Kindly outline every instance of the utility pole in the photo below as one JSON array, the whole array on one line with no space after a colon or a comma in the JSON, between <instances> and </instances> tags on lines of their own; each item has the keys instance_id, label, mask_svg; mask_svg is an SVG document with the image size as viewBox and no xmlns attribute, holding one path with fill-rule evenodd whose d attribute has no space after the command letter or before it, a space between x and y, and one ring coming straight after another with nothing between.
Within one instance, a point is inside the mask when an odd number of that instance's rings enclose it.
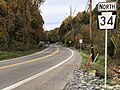
<instances>
[{"instance_id":1,"label":"utility pole","mask_svg":"<svg viewBox=\"0 0 120 90\"><path fill-rule=\"evenodd\" d=\"M91 48L92 60L93 62L94 60L94 52L93 41L93 37L92 33L93 35L92 30L92 0L90 0L90 38Z\"/></svg>"}]
</instances>

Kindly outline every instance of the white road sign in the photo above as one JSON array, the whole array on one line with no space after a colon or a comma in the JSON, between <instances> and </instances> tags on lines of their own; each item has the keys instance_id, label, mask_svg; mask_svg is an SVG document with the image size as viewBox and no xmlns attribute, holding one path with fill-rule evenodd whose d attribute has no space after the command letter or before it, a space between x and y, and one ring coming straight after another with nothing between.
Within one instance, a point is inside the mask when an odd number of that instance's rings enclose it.
<instances>
[{"instance_id":1,"label":"white road sign","mask_svg":"<svg viewBox=\"0 0 120 90\"><path fill-rule=\"evenodd\" d=\"M80 44L83 43L83 39L80 39L79 42Z\"/></svg>"},{"instance_id":2,"label":"white road sign","mask_svg":"<svg viewBox=\"0 0 120 90\"><path fill-rule=\"evenodd\" d=\"M105 3L107 2L102 2L98 4L98 10L99 12L104 11L116 11L116 3L115 2Z\"/></svg>"},{"instance_id":3,"label":"white road sign","mask_svg":"<svg viewBox=\"0 0 120 90\"><path fill-rule=\"evenodd\" d=\"M110 29L111 30L116 28L116 4L117 3L113 2L108 3L102 2L98 4L98 29L105 29L103 30Z\"/></svg>"},{"instance_id":4,"label":"white road sign","mask_svg":"<svg viewBox=\"0 0 120 90\"><path fill-rule=\"evenodd\" d=\"M116 19L116 15L113 15L112 12L102 12L102 15L98 15L98 19L99 23L98 21L99 27L99 29L115 29L115 25L117 25L115 23Z\"/></svg>"}]
</instances>

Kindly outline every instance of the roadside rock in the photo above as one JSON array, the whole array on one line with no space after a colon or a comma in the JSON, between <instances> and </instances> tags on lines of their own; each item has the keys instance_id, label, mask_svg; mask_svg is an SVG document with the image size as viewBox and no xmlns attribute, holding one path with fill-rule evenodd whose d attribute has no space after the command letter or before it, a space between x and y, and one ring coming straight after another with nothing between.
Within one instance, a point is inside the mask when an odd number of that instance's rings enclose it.
<instances>
[{"instance_id":1,"label":"roadside rock","mask_svg":"<svg viewBox=\"0 0 120 90\"><path fill-rule=\"evenodd\" d=\"M102 79L98 77L97 77L94 75L90 73L88 73L83 70L76 69L74 72L74 74L73 79L69 81L66 85L63 90L105 90L104 83L104 79ZM116 85L110 86L108 84L107 89L108 90L120 90L120 85Z\"/></svg>"}]
</instances>

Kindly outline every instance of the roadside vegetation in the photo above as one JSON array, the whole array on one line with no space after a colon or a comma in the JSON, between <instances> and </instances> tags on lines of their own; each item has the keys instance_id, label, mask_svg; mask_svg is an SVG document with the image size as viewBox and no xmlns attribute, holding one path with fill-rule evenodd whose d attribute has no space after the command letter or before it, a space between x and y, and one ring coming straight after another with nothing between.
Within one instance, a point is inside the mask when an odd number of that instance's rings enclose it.
<instances>
[{"instance_id":1,"label":"roadside vegetation","mask_svg":"<svg viewBox=\"0 0 120 90\"><path fill-rule=\"evenodd\" d=\"M16 49L28 50L32 48L33 49L37 47L34 47L38 45L40 40L44 40L44 31L43 27L44 21L41 15L41 12L40 7L44 1L45 0L0 0L0 51L19 51Z\"/></svg>"},{"instance_id":2,"label":"roadside vegetation","mask_svg":"<svg viewBox=\"0 0 120 90\"><path fill-rule=\"evenodd\" d=\"M105 63L104 59L105 61L104 56L105 55L99 55L97 59L96 58L96 62L92 62L92 61L91 59L89 66L88 64L88 68L87 72L90 72L88 73L93 72L90 70L96 70L96 76L102 78L104 78L105 73L104 75L105 71L104 66L105 65L104 61ZM86 70L86 65L88 62L88 58L89 60L90 56L88 52L83 51L81 52L80 53L82 57L82 59L80 69ZM120 84L118 77L116 81L116 79L113 79L113 72L112 74L110 68L108 68L107 71L107 75L108 79L107 82L109 85L118 84L120 85ZM114 62L109 56L108 59L108 67L112 65L111 64L115 63ZM119 73L115 74L114 72L114 75L119 75Z\"/></svg>"},{"instance_id":3,"label":"roadside vegetation","mask_svg":"<svg viewBox=\"0 0 120 90\"><path fill-rule=\"evenodd\" d=\"M0 0L0 60L13 58L22 56L30 54L41 50L43 47L39 45L39 42L44 40L45 36L44 30L43 27L44 21L41 15L41 12L40 7L44 2L46 0Z\"/></svg>"},{"instance_id":4,"label":"roadside vegetation","mask_svg":"<svg viewBox=\"0 0 120 90\"><path fill-rule=\"evenodd\" d=\"M101 55L97 57L99 58L96 59L96 62L92 62L90 59L90 64L88 66L88 72L92 70L96 70L97 71L96 75L102 78L104 78L104 57L105 56ZM87 52L82 51L81 54L82 58L81 67L80 68L85 70L86 66L87 62L88 64L88 58L89 60L90 56ZM110 61L110 60L109 59L109 61Z\"/></svg>"},{"instance_id":5,"label":"roadside vegetation","mask_svg":"<svg viewBox=\"0 0 120 90\"><path fill-rule=\"evenodd\" d=\"M24 56L35 53L40 51L40 49L36 49L34 50L24 51L20 52L22 51L9 51L11 52L5 51L0 51L0 62L2 60L15 58L19 57Z\"/></svg>"}]
</instances>

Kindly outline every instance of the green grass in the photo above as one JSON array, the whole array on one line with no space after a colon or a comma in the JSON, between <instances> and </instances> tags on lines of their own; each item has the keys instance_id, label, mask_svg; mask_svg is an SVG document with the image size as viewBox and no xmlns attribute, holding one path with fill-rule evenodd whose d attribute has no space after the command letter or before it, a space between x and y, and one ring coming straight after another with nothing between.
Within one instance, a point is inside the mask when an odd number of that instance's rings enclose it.
<instances>
[{"instance_id":1,"label":"green grass","mask_svg":"<svg viewBox=\"0 0 120 90\"><path fill-rule=\"evenodd\" d=\"M97 71L97 75L100 77L104 77L104 56L100 56L99 54L99 57L98 57L96 62L94 63L93 64L91 60L90 63L90 64L88 68L88 72L91 70L96 70ZM88 53L82 51L81 54L82 58L81 67L79 68L84 69L85 69L85 67L87 63L90 56Z\"/></svg>"},{"instance_id":2,"label":"green grass","mask_svg":"<svg viewBox=\"0 0 120 90\"><path fill-rule=\"evenodd\" d=\"M16 51L10 52L4 51L0 51L0 60L10 59L23 56L35 53L41 51L38 49L34 49L36 50L23 51Z\"/></svg>"},{"instance_id":3,"label":"green grass","mask_svg":"<svg viewBox=\"0 0 120 90\"><path fill-rule=\"evenodd\" d=\"M104 62L105 58L103 55L99 55L96 62L94 63L93 64L91 60L91 62L88 69L88 72L92 70L96 70L97 72L97 76L103 78L104 78L104 71L105 67L104 66L105 62L104 64L105 60ZM81 66L80 69L84 69L85 71L85 66L87 63L88 59L90 55L86 52L83 51L79 54L81 54L82 58ZM112 80L111 76L110 76L109 72L107 72L108 76L107 82L109 85L113 85L112 81L113 83L113 81L117 84L120 84L120 83L117 82L119 81L117 81ZM108 57L108 66L112 61L112 59Z\"/></svg>"}]
</instances>

